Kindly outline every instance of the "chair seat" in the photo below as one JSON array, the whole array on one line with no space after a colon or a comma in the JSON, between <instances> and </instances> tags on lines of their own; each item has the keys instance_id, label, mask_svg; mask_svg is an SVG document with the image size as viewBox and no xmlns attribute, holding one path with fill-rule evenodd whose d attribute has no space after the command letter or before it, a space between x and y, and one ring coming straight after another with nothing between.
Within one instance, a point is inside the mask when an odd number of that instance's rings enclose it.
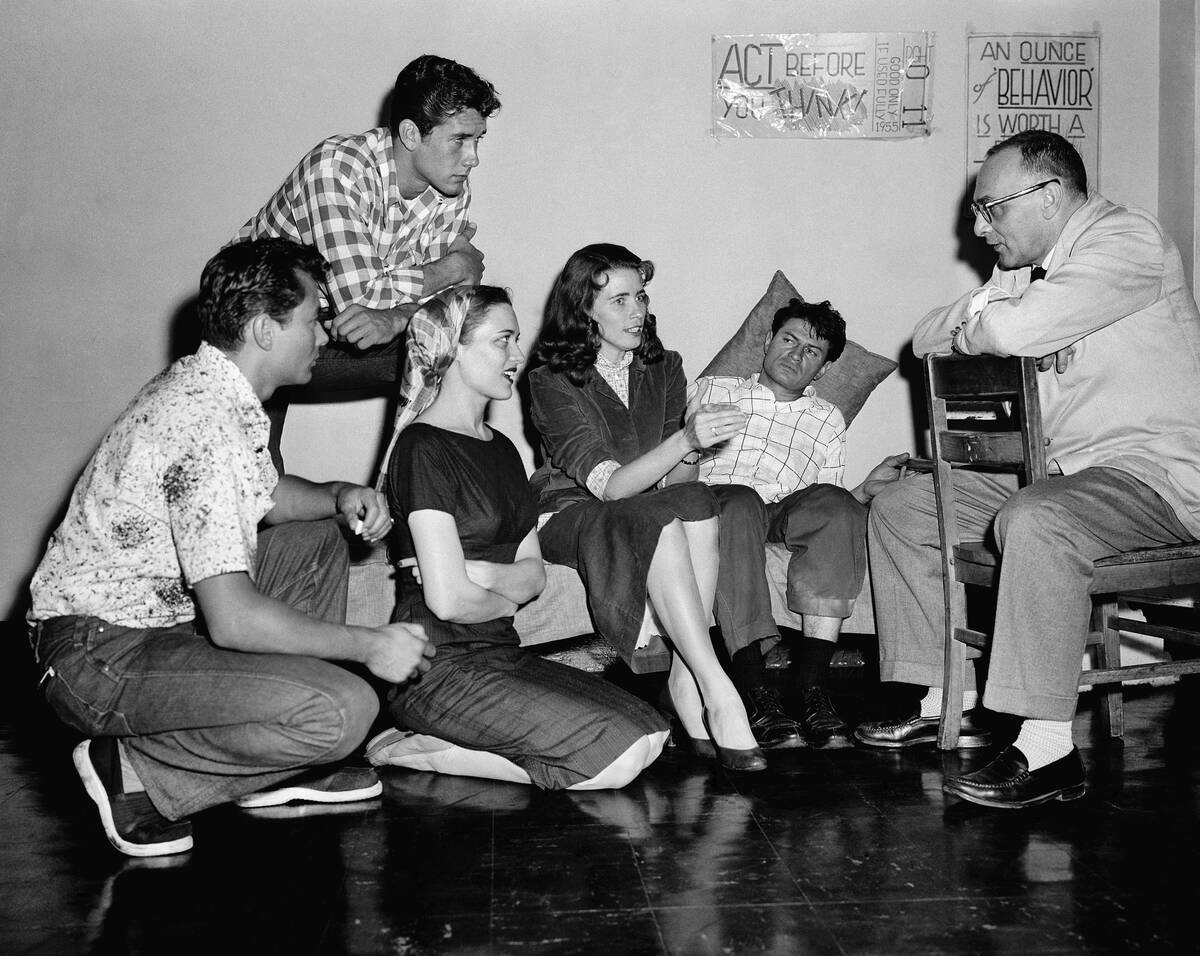
<instances>
[{"instance_id":1,"label":"chair seat","mask_svg":"<svg viewBox=\"0 0 1200 956\"><path fill-rule=\"evenodd\" d=\"M1164 588L1195 582L1200 576L1200 542L1137 550L1096 560L1094 579L1089 591L1093 594L1125 593ZM956 577L966 585L994 586L1000 556L986 541L967 541L954 546L952 550L955 561Z\"/></svg>"}]
</instances>

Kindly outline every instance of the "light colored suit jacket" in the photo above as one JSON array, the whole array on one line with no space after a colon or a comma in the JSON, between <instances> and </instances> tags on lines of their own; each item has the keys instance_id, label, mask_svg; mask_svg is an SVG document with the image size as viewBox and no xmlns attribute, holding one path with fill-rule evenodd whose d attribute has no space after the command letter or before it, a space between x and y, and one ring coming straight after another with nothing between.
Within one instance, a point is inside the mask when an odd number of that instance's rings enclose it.
<instances>
[{"instance_id":1,"label":"light colored suit jacket","mask_svg":"<svg viewBox=\"0 0 1200 956\"><path fill-rule=\"evenodd\" d=\"M1046 279L1030 284L1028 268L993 271L990 300L976 316L969 314L976 290L928 314L914 330L913 348L918 356L952 349L969 354L1043 356L1074 345L1074 359L1065 372L1040 372L1039 385L1049 457L1066 475L1091 466L1113 467L1134 475L1163 496L1190 532L1200 537L1200 312L1185 279L1180 253L1155 218L1141 210L1119 206L1095 194L1070 218L1048 258Z\"/></svg>"}]
</instances>

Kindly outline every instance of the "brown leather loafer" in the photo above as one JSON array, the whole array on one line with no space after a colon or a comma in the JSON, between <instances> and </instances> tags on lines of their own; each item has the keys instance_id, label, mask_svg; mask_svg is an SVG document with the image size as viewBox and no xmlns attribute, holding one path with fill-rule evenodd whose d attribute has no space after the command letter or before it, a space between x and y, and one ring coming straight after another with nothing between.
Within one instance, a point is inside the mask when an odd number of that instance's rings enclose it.
<instances>
[{"instance_id":1,"label":"brown leather loafer","mask_svg":"<svg viewBox=\"0 0 1200 956\"><path fill-rule=\"evenodd\" d=\"M1034 771L1029 770L1025 755L1014 746L1008 746L990 763L981 769L968 774L948 777L942 787L946 793L983 806L1007 809L1016 809L1034 806L1054 800L1067 801L1081 798L1086 792L1085 772L1078 750L1074 747L1068 755Z\"/></svg>"},{"instance_id":2,"label":"brown leather loafer","mask_svg":"<svg viewBox=\"0 0 1200 956\"><path fill-rule=\"evenodd\" d=\"M925 744L935 744L937 740L939 717L924 718L916 715L897 720L862 723L854 732L854 739L866 746L885 749L898 749ZM990 732L978 726L973 710L963 713L957 749L976 749L990 747L992 742Z\"/></svg>"}]
</instances>

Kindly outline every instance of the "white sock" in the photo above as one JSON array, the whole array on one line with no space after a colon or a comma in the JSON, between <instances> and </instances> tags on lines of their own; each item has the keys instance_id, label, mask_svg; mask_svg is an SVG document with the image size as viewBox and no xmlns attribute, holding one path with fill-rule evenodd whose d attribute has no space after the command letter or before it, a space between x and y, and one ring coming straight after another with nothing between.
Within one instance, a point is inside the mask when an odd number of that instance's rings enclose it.
<instances>
[{"instance_id":1,"label":"white sock","mask_svg":"<svg viewBox=\"0 0 1200 956\"><path fill-rule=\"evenodd\" d=\"M920 703L920 710L919 717L924 718L940 717L942 711L943 693L941 687L930 687L927 693ZM963 700L962 709L963 713L975 708L978 702L978 693L974 690L968 690L963 692Z\"/></svg>"},{"instance_id":2,"label":"white sock","mask_svg":"<svg viewBox=\"0 0 1200 956\"><path fill-rule=\"evenodd\" d=\"M1073 747L1071 721L1054 721L1035 719L1026 719L1013 745L1026 757L1030 771L1036 770L1068 755Z\"/></svg>"}]
</instances>

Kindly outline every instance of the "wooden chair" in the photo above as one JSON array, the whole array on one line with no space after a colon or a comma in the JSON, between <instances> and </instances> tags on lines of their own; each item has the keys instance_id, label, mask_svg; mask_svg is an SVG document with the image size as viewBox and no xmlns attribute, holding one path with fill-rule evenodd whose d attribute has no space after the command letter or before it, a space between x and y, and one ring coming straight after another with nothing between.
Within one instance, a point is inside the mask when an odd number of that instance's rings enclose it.
<instances>
[{"instance_id":1,"label":"wooden chair","mask_svg":"<svg viewBox=\"0 0 1200 956\"><path fill-rule=\"evenodd\" d=\"M943 708L937 744L943 749L956 748L961 720L964 660L981 655L990 636L966 627L962 586L995 587L1000 559L990 542L959 540L953 491L953 473L962 467L1014 472L1021 486L1047 478L1035 359L1029 358L926 356L925 372L942 561L946 628ZM1169 599L1171 589L1200 583L1200 542L1138 551L1097 560L1094 564L1092 625L1087 644L1096 650L1096 669L1083 672L1081 686L1101 686L1105 697L1101 715L1112 738L1123 734L1121 681L1200 672L1200 659L1120 666L1120 631L1139 633L1200 648L1200 628L1154 624L1119 615L1119 597L1131 597L1149 603ZM1193 610L1187 623L1197 619Z\"/></svg>"}]
</instances>

